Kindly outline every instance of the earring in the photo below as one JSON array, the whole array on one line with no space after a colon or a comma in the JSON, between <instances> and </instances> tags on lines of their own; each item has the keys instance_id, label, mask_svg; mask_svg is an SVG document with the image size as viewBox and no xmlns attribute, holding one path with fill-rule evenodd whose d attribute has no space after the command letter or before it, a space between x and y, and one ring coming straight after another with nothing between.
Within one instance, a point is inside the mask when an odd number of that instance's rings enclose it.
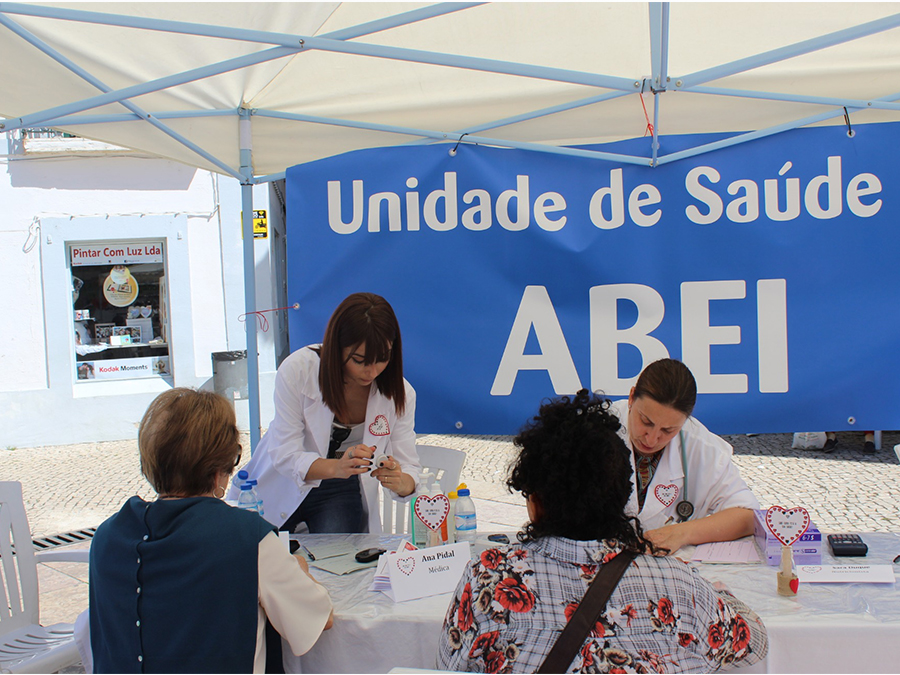
<instances>
[{"instance_id":1,"label":"earring","mask_svg":"<svg viewBox=\"0 0 900 675\"><path fill-rule=\"evenodd\" d=\"M214 497L218 499L222 499L225 497L226 491L225 487L221 485L217 485L213 492ZM221 495L217 494L216 495L216 490L221 490Z\"/></svg>"}]
</instances>

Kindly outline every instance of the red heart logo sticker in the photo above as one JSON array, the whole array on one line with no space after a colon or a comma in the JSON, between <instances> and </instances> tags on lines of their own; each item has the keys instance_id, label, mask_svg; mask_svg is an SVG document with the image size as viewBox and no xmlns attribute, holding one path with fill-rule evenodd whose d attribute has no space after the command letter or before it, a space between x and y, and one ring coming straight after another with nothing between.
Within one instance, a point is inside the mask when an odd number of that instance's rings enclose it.
<instances>
[{"instance_id":1,"label":"red heart logo sticker","mask_svg":"<svg viewBox=\"0 0 900 675\"><path fill-rule=\"evenodd\" d=\"M369 425L368 429L371 434L375 436L386 436L390 434L390 430L387 418L383 415L378 414L372 424Z\"/></svg>"},{"instance_id":2,"label":"red heart logo sticker","mask_svg":"<svg viewBox=\"0 0 900 675\"><path fill-rule=\"evenodd\" d=\"M670 506L676 499L678 495L678 487L672 483L667 485L657 485L654 492L657 499L666 506Z\"/></svg>"},{"instance_id":3,"label":"red heart logo sticker","mask_svg":"<svg viewBox=\"0 0 900 675\"><path fill-rule=\"evenodd\" d=\"M780 506L772 506L766 512L765 520L767 528L785 546L792 546L808 530L810 523L810 518L806 509L802 507L794 507L790 509L786 509Z\"/></svg>"},{"instance_id":4,"label":"red heart logo sticker","mask_svg":"<svg viewBox=\"0 0 900 675\"><path fill-rule=\"evenodd\" d=\"M789 585L790 588L792 592L796 594L798 591L799 583L799 579L795 578L790 580Z\"/></svg>"},{"instance_id":5,"label":"red heart logo sticker","mask_svg":"<svg viewBox=\"0 0 900 675\"><path fill-rule=\"evenodd\" d=\"M405 558L401 558L396 561L397 567L404 575L409 576L413 571L415 567L415 559L411 557L407 557Z\"/></svg>"}]
</instances>

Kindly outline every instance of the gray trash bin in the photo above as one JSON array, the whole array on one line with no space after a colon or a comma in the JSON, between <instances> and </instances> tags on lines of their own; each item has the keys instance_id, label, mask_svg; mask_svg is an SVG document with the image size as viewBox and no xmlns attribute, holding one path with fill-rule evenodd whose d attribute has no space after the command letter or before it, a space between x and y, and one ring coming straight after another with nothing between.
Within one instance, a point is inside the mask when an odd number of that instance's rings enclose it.
<instances>
[{"instance_id":1,"label":"gray trash bin","mask_svg":"<svg viewBox=\"0 0 900 675\"><path fill-rule=\"evenodd\" d=\"M215 392L223 396L230 401L248 398L247 350L240 351L215 352L211 354L212 358L213 382Z\"/></svg>"}]
</instances>

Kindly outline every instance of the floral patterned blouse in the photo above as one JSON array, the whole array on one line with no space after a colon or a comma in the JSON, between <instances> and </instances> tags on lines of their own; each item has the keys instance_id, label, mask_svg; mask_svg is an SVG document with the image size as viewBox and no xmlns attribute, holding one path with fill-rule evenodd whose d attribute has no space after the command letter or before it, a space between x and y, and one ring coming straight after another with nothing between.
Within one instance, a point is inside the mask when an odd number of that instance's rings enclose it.
<instances>
[{"instance_id":1,"label":"floral patterned blouse","mask_svg":"<svg viewBox=\"0 0 900 675\"><path fill-rule=\"evenodd\" d=\"M547 536L536 541L487 550L467 566L448 609L439 644L437 667L444 670L495 673L533 672L540 666L563 628L573 614L600 566L623 550L615 540L581 541ZM765 627L755 613L729 593L718 591L693 568L673 557L638 556L621 579L604 612L566 672L589 673L633 673L708 672L736 662L746 666L764 658L768 646Z\"/></svg>"}]
</instances>

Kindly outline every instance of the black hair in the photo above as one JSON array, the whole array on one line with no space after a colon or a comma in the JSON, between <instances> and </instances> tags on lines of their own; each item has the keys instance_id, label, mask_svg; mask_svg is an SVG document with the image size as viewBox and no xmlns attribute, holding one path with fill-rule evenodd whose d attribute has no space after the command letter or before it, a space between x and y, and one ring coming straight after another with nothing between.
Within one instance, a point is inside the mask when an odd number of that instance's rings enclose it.
<instances>
[{"instance_id":1,"label":"black hair","mask_svg":"<svg viewBox=\"0 0 900 675\"><path fill-rule=\"evenodd\" d=\"M609 411L610 401L583 389L573 397L562 397L544 402L537 415L515 436L514 443L521 450L510 471L507 485L510 491L516 490L536 500L539 512L534 521L528 523L518 537L522 543L548 536L557 536L577 540L616 539L634 552L657 551L645 538L637 518L626 516L625 511L632 489L631 478L632 471L627 447L617 433L621 425L618 418Z\"/></svg>"}]
</instances>

